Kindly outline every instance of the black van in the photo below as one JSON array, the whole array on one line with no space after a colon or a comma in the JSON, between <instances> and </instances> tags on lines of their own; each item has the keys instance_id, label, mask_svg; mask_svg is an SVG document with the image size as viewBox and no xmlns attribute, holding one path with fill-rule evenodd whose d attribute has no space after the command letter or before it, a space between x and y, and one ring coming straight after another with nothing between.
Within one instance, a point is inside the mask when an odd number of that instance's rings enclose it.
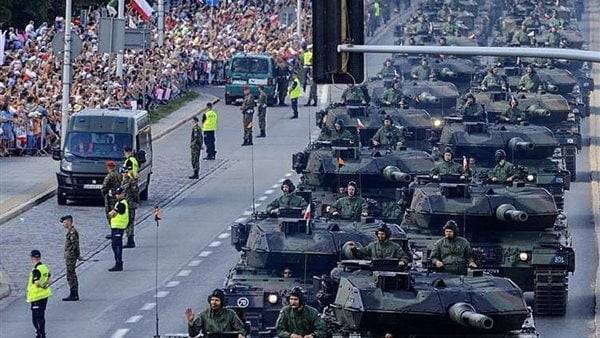
<instances>
[{"instance_id":1,"label":"black van","mask_svg":"<svg viewBox=\"0 0 600 338\"><path fill-rule=\"evenodd\" d=\"M146 111L138 110L110 109L86 109L71 116L68 123L66 137L63 149L58 149L53 152L53 159L61 161L57 177L58 182L57 195L57 201L59 205L64 205L69 200L96 199L102 198L101 191L102 184L107 173L106 164L108 160L114 160L119 166L123 164L124 160L123 147L129 147L133 149L140 165L138 176L139 180L140 198L145 201L148 197L148 191L152 168L152 140L149 116Z\"/></svg>"}]
</instances>

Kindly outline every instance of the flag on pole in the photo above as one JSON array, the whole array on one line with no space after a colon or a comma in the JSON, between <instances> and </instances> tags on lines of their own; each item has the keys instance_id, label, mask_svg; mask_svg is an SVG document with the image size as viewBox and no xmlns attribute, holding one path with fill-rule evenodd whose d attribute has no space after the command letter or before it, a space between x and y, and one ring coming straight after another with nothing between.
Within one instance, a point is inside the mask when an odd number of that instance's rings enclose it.
<instances>
[{"instance_id":1,"label":"flag on pole","mask_svg":"<svg viewBox=\"0 0 600 338\"><path fill-rule=\"evenodd\" d=\"M365 128L364 124L362 122L358 117L357 119L357 132L360 133L360 130Z\"/></svg>"},{"instance_id":2,"label":"flag on pole","mask_svg":"<svg viewBox=\"0 0 600 338\"><path fill-rule=\"evenodd\" d=\"M130 4L133 10L137 12L144 21L148 21L152 15L154 10L153 9L148 3L146 0L131 0Z\"/></svg>"},{"instance_id":3,"label":"flag on pole","mask_svg":"<svg viewBox=\"0 0 600 338\"><path fill-rule=\"evenodd\" d=\"M465 157L467 156L463 156L463 168L466 173L469 169L469 162L467 158Z\"/></svg>"},{"instance_id":4,"label":"flag on pole","mask_svg":"<svg viewBox=\"0 0 600 338\"><path fill-rule=\"evenodd\" d=\"M307 207L304 212L304 220L309 221L312 219L312 209L311 204L313 203L309 203Z\"/></svg>"}]
</instances>

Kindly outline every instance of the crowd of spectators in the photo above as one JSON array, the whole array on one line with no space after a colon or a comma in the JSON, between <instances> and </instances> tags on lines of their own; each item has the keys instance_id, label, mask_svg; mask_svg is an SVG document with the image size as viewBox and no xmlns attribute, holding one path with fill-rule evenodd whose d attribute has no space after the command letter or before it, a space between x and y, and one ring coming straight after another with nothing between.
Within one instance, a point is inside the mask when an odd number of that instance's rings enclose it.
<instances>
[{"instance_id":1,"label":"crowd of spectators","mask_svg":"<svg viewBox=\"0 0 600 338\"><path fill-rule=\"evenodd\" d=\"M150 109L182 94L189 86L222 82L225 62L234 54L240 52L268 53L292 62L301 53L302 45L307 42L310 30L302 38L295 35L295 25L286 26L279 15L287 8L295 8L296 0L224 0L219 7L209 7L197 0L187 0L173 8L165 17L165 41L163 47L157 47L156 14L150 22L143 22L132 10L128 10L126 21L130 28L147 26L154 35L152 47L145 51L125 50L123 78L116 77L116 57L98 52L98 21L109 11L101 7L73 20L72 31L83 40L81 54L74 59L70 103L70 112L76 112L88 107L114 106ZM51 42L56 32L64 29L64 18L57 17L54 23L28 23L24 30L10 28L6 34L5 58L0 67L0 156L44 153L44 149L59 141L62 94L62 57L53 50ZM306 27L310 27L310 14L309 1L305 1L304 15Z\"/></svg>"}]
</instances>

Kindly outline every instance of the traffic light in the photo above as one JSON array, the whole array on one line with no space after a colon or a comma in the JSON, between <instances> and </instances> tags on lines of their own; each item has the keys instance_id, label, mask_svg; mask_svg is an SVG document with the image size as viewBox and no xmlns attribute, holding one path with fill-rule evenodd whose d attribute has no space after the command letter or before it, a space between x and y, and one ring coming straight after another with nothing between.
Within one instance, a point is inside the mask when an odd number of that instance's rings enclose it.
<instances>
[{"instance_id":1,"label":"traffic light","mask_svg":"<svg viewBox=\"0 0 600 338\"><path fill-rule=\"evenodd\" d=\"M313 32L313 66L314 78L318 84L346 83L360 83L364 81L364 53L337 53L337 46L343 43L358 45L364 44L364 0L313 0L312 4Z\"/></svg>"}]
</instances>

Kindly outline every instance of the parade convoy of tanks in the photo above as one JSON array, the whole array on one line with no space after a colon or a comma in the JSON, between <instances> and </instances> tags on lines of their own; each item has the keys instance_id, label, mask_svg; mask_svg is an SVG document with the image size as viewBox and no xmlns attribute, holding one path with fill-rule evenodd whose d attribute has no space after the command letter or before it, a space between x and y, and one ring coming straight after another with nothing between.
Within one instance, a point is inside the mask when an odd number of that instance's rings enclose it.
<instances>
[{"instance_id":1,"label":"parade convoy of tanks","mask_svg":"<svg viewBox=\"0 0 600 338\"><path fill-rule=\"evenodd\" d=\"M232 224L232 244L242 256L226 278L226 304L237 311L255 335L272 335L279 310L285 305L286 291L302 285L307 303L320 309L333 337L382 337L386 335L420 337L538 337L532 316L564 316L568 298L568 278L575 268L575 251L571 244L562 196L576 178L575 156L581 148L580 122L589 115L589 93L593 87L587 63L523 58L490 59L395 55L386 61L382 71L367 83L346 89L342 100L317 113L316 120L323 136L292 157L292 168L302 176L294 191L308 203L308 208L279 209L279 215L259 211L250 221ZM501 46L523 43L523 31L533 45L558 43L555 47L584 48L579 26L583 8L580 0L546 1L545 11L552 16L541 23L532 19L540 8L527 1L456 0L444 2L425 0L414 16L394 29L398 44L494 45ZM449 220L456 222L459 234L470 241L477 269L470 269L466 275L454 275L436 270L430 259L433 243L442 236L441 228ZM375 240L375 229L389 229L391 239L413 255L409 269L399 264L397 259L357 260L352 251ZM334 218L329 207L340 197L345 196L348 183L355 183L369 210L357 219ZM386 118L402 133L396 144L375 144L371 140ZM499 149L515 167L509 181L489 179ZM431 173L436 163L449 151L463 172L453 175ZM549 36L548 23L560 25L558 40ZM522 80L530 64L538 78L531 84L532 74ZM512 110L510 101L517 99L519 114ZM533 295L526 303L525 292ZM476 105L465 107L470 100Z\"/></svg>"}]
</instances>

